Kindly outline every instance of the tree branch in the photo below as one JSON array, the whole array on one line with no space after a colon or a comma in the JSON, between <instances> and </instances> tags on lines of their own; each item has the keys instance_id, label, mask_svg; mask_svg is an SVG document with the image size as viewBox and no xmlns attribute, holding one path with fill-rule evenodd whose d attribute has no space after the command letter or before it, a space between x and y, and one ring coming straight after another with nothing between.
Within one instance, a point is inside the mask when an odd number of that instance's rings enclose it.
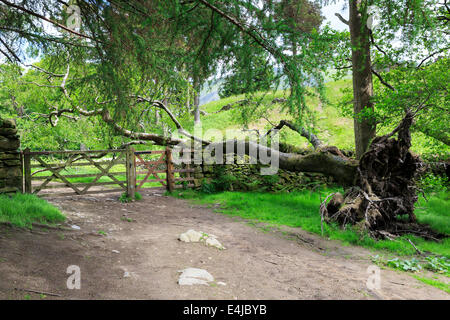
<instances>
[{"instance_id":1,"label":"tree branch","mask_svg":"<svg viewBox=\"0 0 450 320\"><path fill-rule=\"evenodd\" d=\"M391 90L395 92L396 90L395 88L385 81L379 73L375 71L373 67L372 66L371 70L374 75L380 80L380 82Z\"/></svg>"},{"instance_id":2,"label":"tree branch","mask_svg":"<svg viewBox=\"0 0 450 320\"><path fill-rule=\"evenodd\" d=\"M323 144L317 136L312 133L307 131L304 127L299 127L285 120L281 120L279 124L276 126L270 129L264 136L266 136L270 134L275 130L280 130L285 126L297 132L302 136L306 138L312 145L315 149L317 149L324 145Z\"/></svg>"},{"instance_id":3,"label":"tree branch","mask_svg":"<svg viewBox=\"0 0 450 320\"><path fill-rule=\"evenodd\" d=\"M71 29L61 24L46 17L42 15L20 6L8 1L4 0L0 0L0 2L4 3L7 6L9 6L19 10L28 14L35 17L48 22L68 32L83 38L89 39L97 42L97 41L89 36L82 34Z\"/></svg>"},{"instance_id":4,"label":"tree branch","mask_svg":"<svg viewBox=\"0 0 450 320\"><path fill-rule=\"evenodd\" d=\"M436 55L437 54L438 54L450 49L450 47L445 47L447 48L444 48L433 53L424 58L419 64L416 68L417 69L419 69L422 65L424 63L429 59Z\"/></svg>"},{"instance_id":5,"label":"tree branch","mask_svg":"<svg viewBox=\"0 0 450 320\"><path fill-rule=\"evenodd\" d=\"M342 17L343 16L339 13L335 13L335 16L337 16L341 22L347 25L349 25L349 21Z\"/></svg>"}]
</instances>

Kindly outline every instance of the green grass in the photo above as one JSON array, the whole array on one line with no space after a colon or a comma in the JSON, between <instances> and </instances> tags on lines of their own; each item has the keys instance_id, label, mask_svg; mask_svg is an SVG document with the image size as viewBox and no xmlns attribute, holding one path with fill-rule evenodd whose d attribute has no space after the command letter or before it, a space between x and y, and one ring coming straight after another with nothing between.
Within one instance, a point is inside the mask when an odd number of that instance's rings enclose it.
<instances>
[{"instance_id":1,"label":"green grass","mask_svg":"<svg viewBox=\"0 0 450 320\"><path fill-rule=\"evenodd\" d=\"M334 190L324 190L317 192L311 192L307 191L290 193L226 192L214 194L205 194L189 190L175 192L174 195L181 198L189 199L202 204L221 204L217 211L228 215L241 217L253 221L262 222L275 225L284 225L292 227L298 227L317 234L321 234L321 226L319 208L320 200ZM324 237L335 240L340 240L345 245L359 245L367 248L379 250L398 255L414 255L416 252L407 239L411 240L420 250L430 252L441 256L450 257L450 239L448 238L439 243L425 240L411 235L400 237L394 241L384 240L376 241L367 235L361 234L349 227L345 231L335 225L324 224ZM435 202L439 202L444 195L434 195L428 203L421 203L421 207L417 212L419 221L427 220L436 223L440 221L441 225L439 230L449 230L450 219L442 219L441 213L446 214L441 206L436 206ZM448 201L443 203L448 209Z\"/></svg>"},{"instance_id":2,"label":"green grass","mask_svg":"<svg viewBox=\"0 0 450 320\"><path fill-rule=\"evenodd\" d=\"M46 201L34 195L17 193L17 194L10 196L4 195L0 195L0 222L8 222L15 226L22 227L26 227L30 228L33 223L52 224L65 221L65 217L59 210L59 209L50 204Z\"/></svg>"},{"instance_id":3,"label":"green grass","mask_svg":"<svg viewBox=\"0 0 450 320\"><path fill-rule=\"evenodd\" d=\"M427 224L431 226L431 228L441 233L450 234L450 193L443 192L432 195L427 202L422 196L419 200L416 206L416 214L419 222Z\"/></svg>"},{"instance_id":4,"label":"green grass","mask_svg":"<svg viewBox=\"0 0 450 320\"><path fill-rule=\"evenodd\" d=\"M433 286L450 294L450 285L437 280L432 279L418 276L414 274L414 278L428 285L429 285Z\"/></svg>"}]
</instances>

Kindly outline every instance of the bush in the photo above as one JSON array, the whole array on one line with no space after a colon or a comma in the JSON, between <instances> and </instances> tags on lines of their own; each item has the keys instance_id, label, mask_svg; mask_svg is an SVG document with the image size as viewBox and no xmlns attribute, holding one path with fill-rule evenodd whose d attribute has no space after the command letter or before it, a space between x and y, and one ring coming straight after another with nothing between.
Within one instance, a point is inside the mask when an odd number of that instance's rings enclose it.
<instances>
[{"instance_id":1,"label":"bush","mask_svg":"<svg viewBox=\"0 0 450 320\"><path fill-rule=\"evenodd\" d=\"M426 173L419 178L417 182L418 187L423 190L425 194L433 193L448 192L449 188L449 181L447 177L445 177L431 173Z\"/></svg>"}]
</instances>

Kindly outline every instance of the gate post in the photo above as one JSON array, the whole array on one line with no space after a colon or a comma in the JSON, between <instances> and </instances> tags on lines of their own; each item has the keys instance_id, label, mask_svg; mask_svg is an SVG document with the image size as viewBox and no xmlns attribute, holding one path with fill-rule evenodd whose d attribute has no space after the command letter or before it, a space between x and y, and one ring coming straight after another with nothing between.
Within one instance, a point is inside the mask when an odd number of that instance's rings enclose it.
<instances>
[{"instance_id":1,"label":"gate post","mask_svg":"<svg viewBox=\"0 0 450 320\"><path fill-rule=\"evenodd\" d=\"M23 156L24 176L24 189L25 193L32 193L31 174L31 159L30 150L31 149L27 148L23 151Z\"/></svg>"},{"instance_id":2,"label":"gate post","mask_svg":"<svg viewBox=\"0 0 450 320\"><path fill-rule=\"evenodd\" d=\"M135 199L136 179L136 174L135 155L134 151L135 152L134 148L127 146L126 149L126 172L127 196L131 198L131 199Z\"/></svg>"},{"instance_id":3,"label":"gate post","mask_svg":"<svg viewBox=\"0 0 450 320\"><path fill-rule=\"evenodd\" d=\"M166 149L166 177L167 189L170 193L171 192L174 190L174 185L173 168L172 155L171 150L168 146Z\"/></svg>"}]
</instances>

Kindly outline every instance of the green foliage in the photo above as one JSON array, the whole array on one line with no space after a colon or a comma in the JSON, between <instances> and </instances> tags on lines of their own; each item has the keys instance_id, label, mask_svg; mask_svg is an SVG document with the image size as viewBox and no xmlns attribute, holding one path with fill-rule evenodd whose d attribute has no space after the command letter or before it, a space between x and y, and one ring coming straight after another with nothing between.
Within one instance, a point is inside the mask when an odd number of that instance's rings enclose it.
<instances>
[{"instance_id":1,"label":"green foliage","mask_svg":"<svg viewBox=\"0 0 450 320\"><path fill-rule=\"evenodd\" d=\"M214 183L210 183L205 179L203 179L202 184L200 190L201 193L208 194L212 194L217 192L215 188L215 184Z\"/></svg>"},{"instance_id":2,"label":"green foliage","mask_svg":"<svg viewBox=\"0 0 450 320\"><path fill-rule=\"evenodd\" d=\"M232 73L225 77L219 92L219 97L224 98L241 94L254 93L258 91L268 91L274 87L275 77L273 67L267 61L269 58L267 53L259 49L259 53L252 53L251 56L241 56L239 60L235 60L231 68Z\"/></svg>"},{"instance_id":3,"label":"green foliage","mask_svg":"<svg viewBox=\"0 0 450 320\"><path fill-rule=\"evenodd\" d=\"M402 260L398 258L393 258L395 259L388 260L386 264L387 266L404 271L418 272L418 271L422 270L422 267L419 262L416 258L414 258L407 260Z\"/></svg>"},{"instance_id":4,"label":"green foliage","mask_svg":"<svg viewBox=\"0 0 450 320\"><path fill-rule=\"evenodd\" d=\"M216 168L215 173L216 175L212 182L214 185L216 191L227 191L232 190L232 187L233 183L237 181L236 177L230 174L227 174L224 166L220 166Z\"/></svg>"},{"instance_id":5,"label":"green foliage","mask_svg":"<svg viewBox=\"0 0 450 320\"><path fill-rule=\"evenodd\" d=\"M440 273L442 273L448 276L450 276L450 259L449 259L445 257L438 257L434 256L436 257L428 257L426 258L427 264L425 264L424 268L433 272Z\"/></svg>"},{"instance_id":6,"label":"green foliage","mask_svg":"<svg viewBox=\"0 0 450 320\"><path fill-rule=\"evenodd\" d=\"M438 193L445 192L449 190L449 181L447 177L444 177L440 175L436 175L430 172L427 172L427 173L421 176L420 177L417 182L418 187L422 190L427 194L432 193Z\"/></svg>"},{"instance_id":7,"label":"green foliage","mask_svg":"<svg viewBox=\"0 0 450 320\"><path fill-rule=\"evenodd\" d=\"M133 201L133 199L130 197L128 195L126 192L122 193L118 200L122 203L128 203ZM134 196L134 200L135 200L138 201L142 199L142 195L140 193L136 192L135 192Z\"/></svg>"},{"instance_id":8,"label":"green foliage","mask_svg":"<svg viewBox=\"0 0 450 320\"><path fill-rule=\"evenodd\" d=\"M426 200L422 197L420 197L416 205L415 213L419 222L427 224L431 226L435 230L441 233L446 234L450 234L450 213L449 206L450 196L448 192L443 192L439 193L429 193Z\"/></svg>"},{"instance_id":9,"label":"green foliage","mask_svg":"<svg viewBox=\"0 0 450 320\"><path fill-rule=\"evenodd\" d=\"M448 108L450 101L447 93L450 89L450 85L448 81L450 77L450 59L447 57L439 59L433 63L426 64L420 68L412 68L408 65L400 66L390 71L384 75L384 80L394 87L395 91L388 88L378 81L375 82L375 95L374 100L376 104L376 112L375 117L380 126L391 128L395 127L403 116L405 107L417 112L416 121L412 128L413 132L420 132L433 139L428 139L428 143L435 147L434 152L445 156L450 150L450 136L448 130L448 124L450 121L450 113Z\"/></svg>"},{"instance_id":10,"label":"green foliage","mask_svg":"<svg viewBox=\"0 0 450 320\"><path fill-rule=\"evenodd\" d=\"M449 277L450 273L450 260L448 257L432 255L424 258L418 258L414 257L410 259L401 259L397 257L395 258L387 260L377 255L371 257L372 261L378 265L387 266L391 268L403 271L412 272L419 272L425 269L435 273L443 274Z\"/></svg>"},{"instance_id":11,"label":"green foliage","mask_svg":"<svg viewBox=\"0 0 450 320\"><path fill-rule=\"evenodd\" d=\"M227 191L232 190L233 183L237 181L236 177L225 172L225 168L222 166L218 166L215 171L215 175L214 179L210 179L210 181L203 179L202 185L200 191L205 194L213 194L217 192Z\"/></svg>"},{"instance_id":12,"label":"green foliage","mask_svg":"<svg viewBox=\"0 0 450 320\"><path fill-rule=\"evenodd\" d=\"M60 211L60 210L46 201L37 197L38 196L27 194L17 193L11 196L0 194L0 222L8 222L15 226L22 227L31 228L33 223L52 224L65 221L65 216Z\"/></svg>"}]
</instances>

